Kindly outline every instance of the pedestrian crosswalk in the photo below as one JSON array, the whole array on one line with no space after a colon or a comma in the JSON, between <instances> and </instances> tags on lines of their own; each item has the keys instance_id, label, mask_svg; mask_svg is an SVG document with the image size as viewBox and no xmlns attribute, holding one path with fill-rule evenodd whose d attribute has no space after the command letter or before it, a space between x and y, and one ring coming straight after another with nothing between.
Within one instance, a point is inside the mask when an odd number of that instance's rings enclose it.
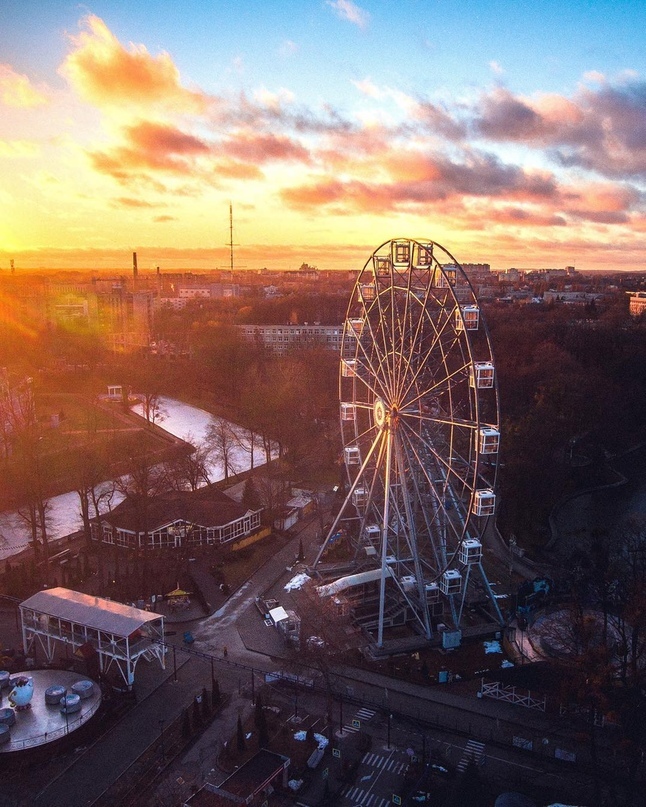
<instances>
[{"instance_id":1,"label":"pedestrian crosswalk","mask_svg":"<svg viewBox=\"0 0 646 807\"><path fill-rule=\"evenodd\" d=\"M361 707L363 708L359 709L355 716L358 719L367 721L374 717L376 713L374 710L369 709L365 707Z\"/></svg>"},{"instance_id":2,"label":"pedestrian crosswalk","mask_svg":"<svg viewBox=\"0 0 646 807\"><path fill-rule=\"evenodd\" d=\"M403 776L408 764L407 760L401 761L401 755L392 750L388 753L382 754L371 752L365 753L360 762L360 769L357 784L345 784L341 790L340 794L345 803L349 803L354 807L388 807L391 803L389 798L374 792L377 783L400 781L393 778L395 776ZM385 788L380 787L382 794ZM389 772L392 777L387 777ZM385 774L385 778L381 777Z\"/></svg>"},{"instance_id":3,"label":"pedestrian crosswalk","mask_svg":"<svg viewBox=\"0 0 646 807\"><path fill-rule=\"evenodd\" d=\"M360 731L360 726L362 722L366 722L376 715L376 711L370 709L365 707L358 710L352 719L351 723L343 725L342 730L343 733L355 733Z\"/></svg>"},{"instance_id":4,"label":"pedestrian crosswalk","mask_svg":"<svg viewBox=\"0 0 646 807\"><path fill-rule=\"evenodd\" d=\"M389 800L372 792L363 790L355 786L347 786L342 789L341 793L342 797L350 801L355 805L359 805L362 807L385 807L390 804Z\"/></svg>"},{"instance_id":5,"label":"pedestrian crosswalk","mask_svg":"<svg viewBox=\"0 0 646 807\"><path fill-rule=\"evenodd\" d=\"M387 757L374 753L367 752L361 760L361 763L369 766L374 767L397 774L403 773L407 767L407 763L398 760L391 756Z\"/></svg>"},{"instance_id":6,"label":"pedestrian crosswalk","mask_svg":"<svg viewBox=\"0 0 646 807\"><path fill-rule=\"evenodd\" d=\"M461 773L465 771L471 761L472 762L480 766L484 761L484 752L485 744L470 739L466 744L462 758L457 767L457 771Z\"/></svg>"}]
</instances>

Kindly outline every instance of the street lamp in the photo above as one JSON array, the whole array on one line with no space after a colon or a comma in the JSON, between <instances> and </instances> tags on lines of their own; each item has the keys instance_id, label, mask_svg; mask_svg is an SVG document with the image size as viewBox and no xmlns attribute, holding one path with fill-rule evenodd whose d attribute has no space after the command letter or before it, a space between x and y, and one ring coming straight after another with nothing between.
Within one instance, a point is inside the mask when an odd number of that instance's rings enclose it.
<instances>
[{"instance_id":1,"label":"street lamp","mask_svg":"<svg viewBox=\"0 0 646 807\"><path fill-rule=\"evenodd\" d=\"M165 722L164 718L159 720L160 730L160 737L161 751L162 761L166 760L165 759L164 733L164 726Z\"/></svg>"},{"instance_id":2,"label":"street lamp","mask_svg":"<svg viewBox=\"0 0 646 807\"><path fill-rule=\"evenodd\" d=\"M517 545L517 541L515 535L511 533L509 540L509 585L511 590L513 567L513 560L515 553Z\"/></svg>"}]
</instances>

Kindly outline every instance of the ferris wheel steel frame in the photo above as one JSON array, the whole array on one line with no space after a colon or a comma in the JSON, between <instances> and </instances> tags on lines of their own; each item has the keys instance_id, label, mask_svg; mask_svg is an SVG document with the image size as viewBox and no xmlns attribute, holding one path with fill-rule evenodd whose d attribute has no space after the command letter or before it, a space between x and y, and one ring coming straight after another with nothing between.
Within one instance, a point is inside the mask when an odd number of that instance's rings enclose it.
<instances>
[{"instance_id":1,"label":"ferris wheel steel frame","mask_svg":"<svg viewBox=\"0 0 646 807\"><path fill-rule=\"evenodd\" d=\"M433 240L392 239L374 251L357 277L344 324L339 373L340 424L349 490L315 561L315 568L340 531L346 530L353 540L355 561L373 570L378 586L377 645L382 647L388 609L398 602L424 638L430 639L434 631L433 618L447 601L454 627L459 629L469 592L478 584L472 571L479 571L481 591L485 593L497 622L504 622L496 597L482 565L482 540L494 511L500 435L498 389L489 334L468 276L450 253ZM338 582L341 588L354 584L351 576Z\"/></svg>"}]
</instances>

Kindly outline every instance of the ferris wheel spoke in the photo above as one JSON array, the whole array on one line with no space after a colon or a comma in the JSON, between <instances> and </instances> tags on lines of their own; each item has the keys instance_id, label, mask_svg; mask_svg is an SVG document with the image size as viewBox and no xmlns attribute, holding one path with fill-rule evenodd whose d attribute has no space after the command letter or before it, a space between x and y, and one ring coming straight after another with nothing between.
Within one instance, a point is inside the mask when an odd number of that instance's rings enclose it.
<instances>
[{"instance_id":1,"label":"ferris wheel spoke","mask_svg":"<svg viewBox=\"0 0 646 807\"><path fill-rule=\"evenodd\" d=\"M361 344L360 347L362 354L362 359L358 360L357 379L359 381L375 396L382 396L386 393L383 384L384 380L381 371L374 364L364 347ZM367 375L376 382L378 382L380 389L375 385L370 384L365 375ZM365 360L365 364L358 363Z\"/></svg>"},{"instance_id":2,"label":"ferris wheel spoke","mask_svg":"<svg viewBox=\"0 0 646 807\"><path fill-rule=\"evenodd\" d=\"M390 360L390 369L392 385L391 389L394 393L396 389L397 364L395 358L401 346L399 339L397 324L397 316L399 308L397 304L400 294L395 283L395 277L393 277L390 287L390 323L391 345L391 350L388 351Z\"/></svg>"},{"instance_id":3,"label":"ferris wheel spoke","mask_svg":"<svg viewBox=\"0 0 646 807\"><path fill-rule=\"evenodd\" d=\"M387 354L387 347L383 330L378 324L382 322L381 309L378 297L378 302L379 316L377 320L378 329L374 330L372 319L367 311L365 314L364 327L367 325L371 339L370 343L373 349L374 354L369 355L361 340L358 340L358 349L360 349L370 372L374 378L379 380L383 389L380 394L387 397L387 391L392 385L392 379L390 375L390 368L386 360ZM373 360L373 355L377 357L377 366ZM379 338L380 334L384 341Z\"/></svg>"},{"instance_id":4,"label":"ferris wheel spoke","mask_svg":"<svg viewBox=\"0 0 646 807\"><path fill-rule=\"evenodd\" d=\"M453 514L456 510L456 499L449 485L439 491L436 482L426 475L433 500L435 513L433 519L427 523L429 538L438 530L444 535L437 543L430 541L440 574L447 568L458 549L464 535L463 521L456 525ZM447 501L452 501L453 510L448 510ZM418 462L424 459L418 456Z\"/></svg>"},{"instance_id":5,"label":"ferris wheel spoke","mask_svg":"<svg viewBox=\"0 0 646 807\"><path fill-rule=\"evenodd\" d=\"M423 506L422 496L417 478L413 476L413 483L416 494L416 498L420 505L419 511L425 527L426 534L430 537L431 531L431 524L428 519L427 508ZM410 442L408 435L402 434L400 440L403 452L406 456L409 467L413 467L414 462L419 463L420 459L416 454L414 447ZM436 545L431 542L431 548L436 564L439 569L441 562ZM430 479L426 479L430 487Z\"/></svg>"},{"instance_id":6,"label":"ferris wheel spoke","mask_svg":"<svg viewBox=\"0 0 646 807\"><path fill-rule=\"evenodd\" d=\"M365 409L372 410L374 399L384 394L380 384L378 386L371 384L368 379L357 375L357 380L362 385L359 390L355 390L355 403ZM379 382L379 379L373 374L371 378ZM361 397L360 393L365 394L365 399Z\"/></svg>"},{"instance_id":7,"label":"ferris wheel spoke","mask_svg":"<svg viewBox=\"0 0 646 807\"><path fill-rule=\"evenodd\" d=\"M367 514L371 509L381 513L380 506L379 497L382 479L381 475L386 449L386 441L382 432L377 437L379 448L375 464L372 470L372 477L368 479L369 483L365 512Z\"/></svg>"},{"instance_id":8,"label":"ferris wheel spoke","mask_svg":"<svg viewBox=\"0 0 646 807\"><path fill-rule=\"evenodd\" d=\"M382 376L387 382L386 387L391 391L393 384L392 368L388 360L392 339L392 325L390 338L386 328L386 324L389 320L389 312L393 306L392 295L392 283L389 288L377 294L376 302L377 314L377 326L380 339L375 339L375 346L378 346L380 351L379 355L383 363ZM390 292L390 301L388 305L384 303ZM370 320L371 331L372 329L372 320ZM371 307L371 314L375 307Z\"/></svg>"},{"instance_id":9,"label":"ferris wheel spoke","mask_svg":"<svg viewBox=\"0 0 646 807\"><path fill-rule=\"evenodd\" d=\"M408 421L417 421L424 424L434 424L450 426L457 426L472 430L476 430L479 425L477 421L455 417L449 418L444 418L437 416L423 414L411 413L406 412L406 416Z\"/></svg>"},{"instance_id":10,"label":"ferris wheel spoke","mask_svg":"<svg viewBox=\"0 0 646 807\"><path fill-rule=\"evenodd\" d=\"M446 319L441 323L441 327L437 328L437 323L429 317L429 321L433 327L434 331L433 337L425 351L419 355L418 362L418 368L414 375L410 378L408 387L402 393L402 399L405 399L413 385L417 383L419 378L422 373L427 372L427 363L437 350L443 336L451 321L451 317L447 315Z\"/></svg>"},{"instance_id":11,"label":"ferris wheel spoke","mask_svg":"<svg viewBox=\"0 0 646 807\"><path fill-rule=\"evenodd\" d=\"M468 372L471 366L471 362L466 362L445 375L445 377L435 382L425 390L425 394L431 394L440 388L444 385L452 386L448 383L457 378L459 383L468 381Z\"/></svg>"},{"instance_id":12,"label":"ferris wheel spoke","mask_svg":"<svg viewBox=\"0 0 646 807\"><path fill-rule=\"evenodd\" d=\"M352 446L358 443L364 443L368 439L372 440L377 438L372 438L370 434L374 432L374 428L372 425L368 425L367 427L360 431L356 430L352 433L352 439L344 441L344 448Z\"/></svg>"},{"instance_id":13,"label":"ferris wheel spoke","mask_svg":"<svg viewBox=\"0 0 646 807\"><path fill-rule=\"evenodd\" d=\"M404 304L402 313L399 319L399 335L400 351L402 356L410 355L414 347L410 324L412 295L411 289L412 275L410 268L407 274L407 281L406 290L404 296ZM396 380L396 390L400 393L402 384L402 377L406 368L399 364ZM406 336L408 336L408 344L405 344Z\"/></svg>"},{"instance_id":14,"label":"ferris wheel spoke","mask_svg":"<svg viewBox=\"0 0 646 807\"><path fill-rule=\"evenodd\" d=\"M452 457L449 444L449 460L445 459L436 449L432 441L427 439L422 435L416 435L424 449L430 453L437 463L439 468L447 475L447 484L450 484L452 479L459 481L461 485L471 490L474 488L468 484L465 477L461 476L458 472L454 462L451 461Z\"/></svg>"}]
</instances>

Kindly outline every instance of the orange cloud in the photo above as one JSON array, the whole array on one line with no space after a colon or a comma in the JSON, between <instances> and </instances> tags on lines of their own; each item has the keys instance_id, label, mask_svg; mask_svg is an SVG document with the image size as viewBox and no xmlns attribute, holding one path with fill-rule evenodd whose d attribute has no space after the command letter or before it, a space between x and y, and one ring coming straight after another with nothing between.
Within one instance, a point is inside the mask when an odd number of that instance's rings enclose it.
<instances>
[{"instance_id":1,"label":"orange cloud","mask_svg":"<svg viewBox=\"0 0 646 807\"><path fill-rule=\"evenodd\" d=\"M302 209L314 206L334 205L347 211L355 210L377 212L387 212L403 208L424 208L454 198L501 198L553 203L559 200L560 192L553 177L548 172L526 171L516 166L505 164L492 154L465 152L460 162L434 152L398 152L394 149L381 155L377 162L386 175L373 171L370 181L358 181L356 171L353 179L318 179L298 187L284 189L281 193L282 200L291 207Z\"/></svg>"},{"instance_id":2,"label":"orange cloud","mask_svg":"<svg viewBox=\"0 0 646 807\"><path fill-rule=\"evenodd\" d=\"M116 147L106 152L95 152L89 155L95 169L102 173L106 173L122 181L131 171L154 170L182 173L191 173L195 158L210 153L210 148L203 141L172 126L148 121L143 121L125 128L126 145Z\"/></svg>"},{"instance_id":3,"label":"orange cloud","mask_svg":"<svg viewBox=\"0 0 646 807\"><path fill-rule=\"evenodd\" d=\"M157 206L152 203L141 199L129 197L121 197L113 200L112 205L113 207L136 208L153 208Z\"/></svg>"},{"instance_id":4,"label":"orange cloud","mask_svg":"<svg viewBox=\"0 0 646 807\"><path fill-rule=\"evenodd\" d=\"M253 132L239 132L233 137L221 144L220 149L226 153L243 161L255 163L264 163L270 161L296 161L306 163L310 162L309 152L299 143L289 138L272 134L260 134Z\"/></svg>"},{"instance_id":5,"label":"orange cloud","mask_svg":"<svg viewBox=\"0 0 646 807\"><path fill-rule=\"evenodd\" d=\"M169 54L163 53L153 57L143 45L130 45L129 50L123 47L101 19L93 15L89 15L82 20L85 30L70 38L74 48L63 64L60 71L83 97L99 107L127 104L168 106L177 111L203 112L207 105L207 97L201 93L188 90L181 86L179 73Z\"/></svg>"},{"instance_id":6,"label":"orange cloud","mask_svg":"<svg viewBox=\"0 0 646 807\"><path fill-rule=\"evenodd\" d=\"M29 108L43 105L47 103L48 99L40 92L33 87L28 77L24 75L16 73L10 65L6 64L0 64L0 101L7 106L21 108Z\"/></svg>"}]
</instances>

